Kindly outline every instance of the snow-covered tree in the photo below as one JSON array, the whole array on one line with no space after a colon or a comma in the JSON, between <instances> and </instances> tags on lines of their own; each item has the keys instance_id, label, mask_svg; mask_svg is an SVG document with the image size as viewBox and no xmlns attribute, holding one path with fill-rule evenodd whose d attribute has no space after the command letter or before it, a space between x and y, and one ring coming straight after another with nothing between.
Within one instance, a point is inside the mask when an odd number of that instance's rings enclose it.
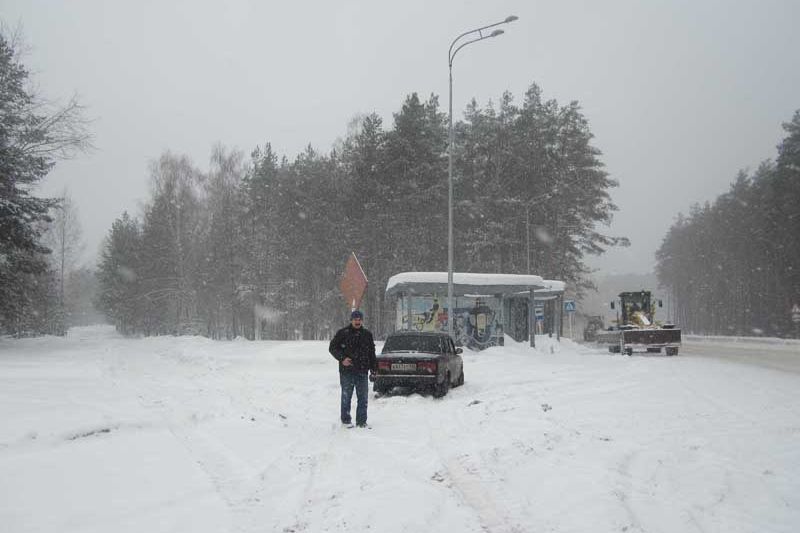
<instances>
[{"instance_id":1,"label":"snow-covered tree","mask_svg":"<svg viewBox=\"0 0 800 533\"><path fill-rule=\"evenodd\" d=\"M113 223L102 249L97 274L99 285L95 300L95 307L105 314L106 318L123 334L132 334L142 332L145 321L144 313L145 309L142 291L142 275L144 268L142 257L142 234L139 221L131 217L126 212Z\"/></svg>"},{"instance_id":2,"label":"snow-covered tree","mask_svg":"<svg viewBox=\"0 0 800 533\"><path fill-rule=\"evenodd\" d=\"M188 158L165 153L151 167L152 201L145 211L142 229L141 268L141 298L145 306L145 334L172 334L199 333L197 321L197 282L203 251L201 245L205 227L205 217L200 199L202 175Z\"/></svg>"},{"instance_id":3,"label":"snow-covered tree","mask_svg":"<svg viewBox=\"0 0 800 533\"><path fill-rule=\"evenodd\" d=\"M598 231L597 227L609 223L616 208L609 193L617 184L604 169L600 151L592 145L593 135L577 101L561 107L555 100L543 100L541 89L533 83L524 96L522 106L516 106L510 93L503 94L498 107L490 102L483 110L473 101L467 108L464 121L456 125L456 241L462 244L455 256L459 270L465 264L485 271L539 274L549 278L565 280L578 293L591 286L587 279L588 270L582 260L585 255L602 253L610 246L627 245L627 239L609 236Z\"/></svg>"},{"instance_id":4,"label":"snow-covered tree","mask_svg":"<svg viewBox=\"0 0 800 533\"><path fill-rule=\"evenodd\" d=\"M51 250L50 257L50 268L54 271L58 285L58 304L63 324L68 325L70 319L66 316L65 285L67 278L79 259L84 247L82 236L82 230L77 207L66 189L59 198L59 204L54 209L51 216L52 220L49 224L42 240L45 245Z\"/></svg>"},{"instance_id":5,"label":"snow-covered tree","mask_svg":"<svg viewBox=\"0 0 800 533\"><path fill-rule=\"evenodd\" d=\"M30 284L48 268L45 256L49 251L40 241L45 222L50 221L49 212L59 204L56 199L38 198L32 194L33 187L42 180L60 158L67 157L88 146L89 138L82 115L82 108L74 98L61 108L50 105L30 89L28 72L19 58L20 44L18 38L0 31L0 330L21 333L19 317L30 312L26 308L35 298L35 294L42 295L42 287Z\"/></svg>"},{"instance_id":6,"label":"snow-covered tree","mask_svg":"<svg viewBox=\"0 0 800 533\"><path fill-rule=\"evenodd\" d=\"M211 158L211 168L206 183L205 209L206 231L202 238L203 242L198 274L201 287L198 291L199 314L205 318L207 334L213 338L232 338L244 334L245 330L252 336L252 298L253 290L244 280L245 248L247 244L243 231L244 209L242 184L245 173L242 154L236 151L228 152L219 144L214 148Z\"/></svg>"}]
</instances>

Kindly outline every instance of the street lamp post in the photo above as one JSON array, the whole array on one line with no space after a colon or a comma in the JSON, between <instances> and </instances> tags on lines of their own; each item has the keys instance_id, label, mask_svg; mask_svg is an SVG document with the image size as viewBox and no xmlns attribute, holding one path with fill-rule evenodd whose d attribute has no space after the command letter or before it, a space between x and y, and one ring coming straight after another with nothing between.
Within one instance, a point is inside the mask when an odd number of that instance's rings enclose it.
<instances>
[{"instance_id":1,"label":"street lamp post","mask_svg":"<svg viewBox=\"0 0 800 533\"><path fill-rule=\"evenodd\" d=\"M453 171L453 155L454 143L453 120L453 83L452 68L454 59L459 50L470 44L503 34L503 30L497 29L487 34L483 33L488 29L515 21L519 17L511 15L499 22L464 32L454 39L450 46L448 53L449 79L449 136L448 159L448 332L454 339L454 327L455 317L453 303ZM468 39L456 46L464 37Z\"/></svg>"}]
</instances>

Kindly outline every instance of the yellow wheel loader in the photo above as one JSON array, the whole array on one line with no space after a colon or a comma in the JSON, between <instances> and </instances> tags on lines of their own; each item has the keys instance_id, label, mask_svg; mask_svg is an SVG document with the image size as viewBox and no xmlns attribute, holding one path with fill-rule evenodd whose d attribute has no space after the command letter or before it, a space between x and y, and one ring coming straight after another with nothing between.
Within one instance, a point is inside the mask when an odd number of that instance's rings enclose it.
<instances>
[{"instance_id":1,"label":"yellow wheel loader","mask_svg":"<svg viewBox=\"0 0 800 533\"><path fill-rule=\"evenodd\" d=\"M610 352L631 355L635 349L643 349L649 352L660 353L663 348L668 356L677 355L681 342L681 331L672 324L657 324L655 320L656 302L660 308L662 301L654 301L650 291L643 290L636 292L620 292L618 302L611 302L611 308L618 310L617 324L604 331L598 332L596 339L598 343L606 344Z\"/></svg>"}]
</instances>

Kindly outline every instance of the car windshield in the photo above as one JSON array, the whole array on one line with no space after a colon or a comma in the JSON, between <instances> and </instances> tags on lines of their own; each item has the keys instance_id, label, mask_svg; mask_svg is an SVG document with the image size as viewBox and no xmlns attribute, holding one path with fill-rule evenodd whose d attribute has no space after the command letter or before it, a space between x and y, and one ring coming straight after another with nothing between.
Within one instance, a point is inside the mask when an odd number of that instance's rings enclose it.
<instances>
[{"instance_id":1,"label":"car windshield","mask_svg":"<svg viewBox=\"0 0 800 533\"><path fill-rule=\"evenodd\" d=\"M383 349L383 353L391 351L416 351L430 353L441 353L442 351L440 338L436 336L406 335L391 336L387 339Z\"/></svg>"}]
</instances>

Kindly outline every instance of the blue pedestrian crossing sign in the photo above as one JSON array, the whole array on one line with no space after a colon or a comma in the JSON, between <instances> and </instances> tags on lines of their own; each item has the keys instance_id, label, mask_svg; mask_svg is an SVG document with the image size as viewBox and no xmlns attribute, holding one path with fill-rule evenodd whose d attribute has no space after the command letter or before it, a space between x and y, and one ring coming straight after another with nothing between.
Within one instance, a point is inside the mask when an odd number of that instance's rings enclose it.
<instances>
[{"instance_id":1,"label":"blue pedestrian crossing sign","mask_svg":"<svg viewBox=\"0 0 800 533\"><path fill-rule=\"evenodd\" d=\"M565 300L564 303L564 308L565 312L572 313L576 312L576 306L575 301L571 300Z\"/></svg>"}]
</instances>

